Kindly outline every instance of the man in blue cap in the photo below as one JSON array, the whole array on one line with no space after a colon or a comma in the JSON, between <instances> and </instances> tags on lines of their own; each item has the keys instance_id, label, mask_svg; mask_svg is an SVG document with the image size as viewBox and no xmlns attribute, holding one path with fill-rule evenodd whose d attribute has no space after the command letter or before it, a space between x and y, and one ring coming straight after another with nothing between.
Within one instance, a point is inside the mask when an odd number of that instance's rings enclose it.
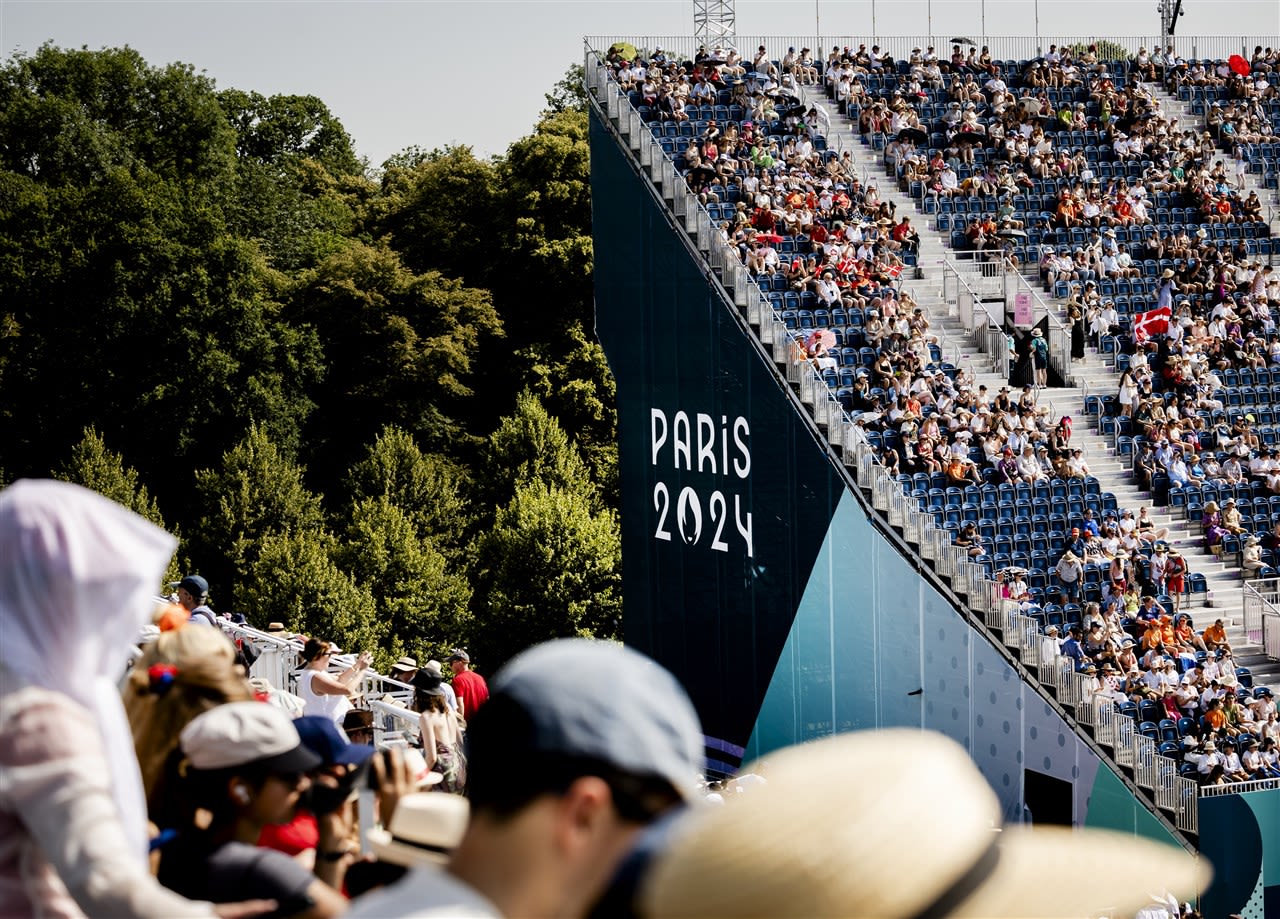
<instances>
[{"instance_id":1,"label":"man in blue cap","mask_svg":"<svg viewBox=\"0 0 1280 919\"><path fill-rule=\"evenodd\" d=\"M472 819L446 870L414 868L402 881L353 903L348 917L414 917L581 917L595 903L643 829L695 794L695 781L703 766L703 736L688 696L670 673L646 657L615 643L568 639L536 646L511 660L492 680L490 699L468 724L468 789Z\"/></svg>"},{"instance_id":2,"label":"man in blue cap","mask_svg":"<svg viewBox=\"0 0 1280 919\"><path fill-rule=\"evenodd\" d=\"M206 579L198 575L191 574L186 576L180 581L170 585L177 588L178 603L190 613L190 622L216 626L216 614L207 604L209 585Z\"/></svg>"}]
</instances>

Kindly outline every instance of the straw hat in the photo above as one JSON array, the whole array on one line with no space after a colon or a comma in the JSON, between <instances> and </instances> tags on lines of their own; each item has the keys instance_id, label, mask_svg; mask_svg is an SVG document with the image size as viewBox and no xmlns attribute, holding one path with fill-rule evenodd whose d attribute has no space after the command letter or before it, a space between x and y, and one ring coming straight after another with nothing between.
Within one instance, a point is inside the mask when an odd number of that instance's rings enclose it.
<instances>
[{"instance_id":1,"label":"straw hat","mask_svg":"<svg viewBox=\"0 0 1280 919\"><path fill-rule=\"evenodd\" d=\"M888 730L840 735L770 755L768 782L726 807L695 812L652 868L641 892L642 913L654 919L685 917L963 916L1081 916L1101 911L1134 912L1149 901L1149 889L1163 887L1185 896L1206 885L1210 872L1181 850L1130 836L1095 830L1009 827L998 833L1003 807L961 746L942 735L911 730ZM1045 866L1071 864L1087 884L1045 884Z\"/></svg>"},{"instance_id":2,"label":"straw hat","mask_svg":"<svg viewBox=\"0 0 1280 919\"><path fill-rule=\"evenodd\" d=\"M368 837L371 848L378 860L408 867L445 864L465 833L470 817L469 800L458 795L438 793L417 793L404 796L397 804L389 828L369 830Z\"/></svg>"}]
</instances>

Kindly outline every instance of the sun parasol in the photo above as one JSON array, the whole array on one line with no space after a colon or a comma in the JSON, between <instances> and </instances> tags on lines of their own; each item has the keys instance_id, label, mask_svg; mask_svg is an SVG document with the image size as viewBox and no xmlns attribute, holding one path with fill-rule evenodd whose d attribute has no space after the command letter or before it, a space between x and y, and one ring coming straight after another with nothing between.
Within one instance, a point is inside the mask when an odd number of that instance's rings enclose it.
<instances>
[{"instance_id":1,"label":"sun parasol","mask_svg":"<svg viewBox=\"0 0 1280 919\"><path fill-rule=\"evenodd\" d=\"M1242 55L1232 55L1228 60L1229 68L1237 74L1243 76L1248 76L1251 72L1251 65Z\"/></svg>"},{"instance_id":2,"label":"sun parasol","mask_svg":"<svg viewBox=\"0 0 1280 919\"><path fill-rule=\"evenodd\" d=\"M913 127L905 127L900 130L898 134L898 139L910 141L917 144L926 142L928 138L928 133L922 129Z\"/></svg>"},{"instance_id":3,"label":"sun parasol","mask_svg":"<svg viewBox=\"0 0 1280 919\"><path fill-rule=\"evenodd\" d=\"M610 46L609 53L615 53L629 61L634 60L637 54L637 50L634 44L623 41L619 41Z\"/></svg>"}]
</instances>

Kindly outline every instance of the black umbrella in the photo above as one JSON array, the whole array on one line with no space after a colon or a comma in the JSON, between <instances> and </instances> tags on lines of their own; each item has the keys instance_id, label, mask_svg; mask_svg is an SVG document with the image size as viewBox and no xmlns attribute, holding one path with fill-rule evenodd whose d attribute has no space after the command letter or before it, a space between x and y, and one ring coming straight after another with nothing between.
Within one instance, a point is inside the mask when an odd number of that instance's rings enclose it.
<instances>
[{"instance_id":1,"label":"black umbrella","mask_svg":"<svg viewBox=\"0 0 1280 919\"><path fill-rule=\"evenodd\" d=\"M925 143L928 138L928 133L921 128L911 127L907 127L900 130L898 136L898 140L907 140L916 143Z\"/></svg>"},{"instance_id":2,"label":"black umbrella","mask_svg":"<svg viewBox=\"0 0 1280 919\"><path fill-rule=\"evenodd\" d=\"M1012 228L1003 228L998 231L998 235L1002 237L1007 237L1023 239L1027 238L1027 234L1023 230Z\"/></svg>"},{"instance_id":3,"label":"black umbrella","mask_svg":"<svg viewBox=\"0 0 1280 919\"><path fill-rule=\"evenodd\" d=\"M714 167L704 163L692 168L687 175L688 180L692 182L697 181L709 181L717 176Z\"/></svg>"},{"instance_id":4,"label":"black umbrella","mask_svg":"<svg viewBox=\"0 0 1280 919\"><path fill-rule=\"evenodd\" d=\"M988 141L984 131L977 131L957 132L951 142L956 144L975 145L983 145Z\"/></svg>"},{"instance_id":5,"label":"black umbrella","mask_svg":"<svg viewBox=\"0 0 1280 919\"><path fill-rule=\"evenodd\" d=\"M972 38L962 37L957 37L950 40L951 44L967 44L976 46L977 43Z\"/></svg>"}]
</instances>

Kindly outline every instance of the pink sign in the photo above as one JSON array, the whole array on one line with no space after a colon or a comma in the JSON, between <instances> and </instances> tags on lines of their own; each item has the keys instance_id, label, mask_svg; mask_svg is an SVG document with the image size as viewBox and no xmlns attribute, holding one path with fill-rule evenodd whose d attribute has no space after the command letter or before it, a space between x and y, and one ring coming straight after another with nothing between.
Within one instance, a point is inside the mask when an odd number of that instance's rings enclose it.
<instances>
[{"instance_id":1,"label":"pink sign","mask_svg":"<svg viewBox=\"0 0 1280 919\"><path fill-rule=\"evenodd\" d=\"M1014 303L1014 325L1020 327L1029 327L1033 324L1031 296L1029 292L1019 292L1015 294Z\"/></svg>"}]
</instances>

